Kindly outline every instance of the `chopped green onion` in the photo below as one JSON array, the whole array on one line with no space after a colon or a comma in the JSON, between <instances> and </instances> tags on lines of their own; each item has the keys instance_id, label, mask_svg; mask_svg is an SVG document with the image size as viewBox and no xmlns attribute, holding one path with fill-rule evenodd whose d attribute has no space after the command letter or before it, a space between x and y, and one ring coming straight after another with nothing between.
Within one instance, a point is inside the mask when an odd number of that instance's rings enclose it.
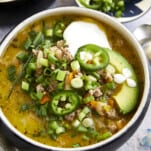
<instances>
[{"instance_id":1,"label":"chopped green onion","mask_svg":"<svg viewBox=\"0 0 151 151\"><path fill-rule=\"evenodd\" d=\"M105 84L106 89L113 90L117 87L116 86L115 82L109 82Z\"/></svg>"},{"instance_id":2,"label":"chopped green onion","mask_svg":"<svg viewBox=\"0 0 151 151\"><path fill-rule=\"evenodd\" d=\"M48 65L48 60L44 58L40 58L39 62L42 66L47 67L48 67L49 63Z\"/></svg>"},{"instance_id":3,"label":"chopped green onion","mask_svg":"<svg viewBox=\"0 0 151 151\"><path fill-rule=\"evenodd\" d=\"M85 108L81 111L84 113L87 114L91 111L90 110L88 107L83 107Z\"/></svg>"},{"instance_id":4,"label":"chopped green onion","mask_svg":"<svg viewBox=\"0 0 151 151\"><path fill-rule=\"evenodd\" d=\"M104 133L97 136L97 140L102 140L106 139L111 136L112 136L111 132L107 131L108 132L104 132Z\"/></svg>"},{"instance_id":5,"label":"chopped green onion","mask_svg":"<svg viewBox=\"0 0 151 151\"><path fill-rule=\"evenodd\" d=\"M65 132L65 128L60 126L56 128L56 134L60 134Z\"/></svg>"},{"instance_id":6,"label":"chopped green onion","mask_svg":"<svg viewBox=\"0 0 151 151\"><path fill-rule=\"evenodd\" d=\"M43 93L41 92L37 92L36 95L37 99L40 100L42 99L43 95Z\"/></svg>"},{"instance_id":7,"label":"chopped green onion","mask_svg":"<svg viewBox=\"0 0 151 151\"><path fill-rule=\"evenodd\" d=\"M34 40L33 39L33 44L35 47L36 48L41 42L42 44L43 39L44 41L44 37L42 33L43 32L41 32L37 33L37 34Z\"/></svg>"},{"instance_id":8,"label":"chopped green onion","mask_svg":"<svg viewBox=\"0 0 151 151\"><path fill-rule=\"evenodd\" d=\"M86 141L90 140L90 138L88 136L84 135L83 134L82 139Z\"/></svg>"},{"instance_id":9,"label":"chopped green onion","mask_svg":"<svg viewBox=\"0 0 151 151\"><path fill-rule=\"evenodd\" d=\"M28 74L26 74L25 77L26 81L30 83L34 80L33 79L32 75Z\"/></svg>"},{"instance_id":10,"label":"chopped green onion","mask_svg":"<svg viewBox=\"0 0 151 151\"><path fill-rule=\"evenodd\" d=\"M27 60L28 56L26 53L19 53L16 57L17 59L23 62L25 62Z\"/></svg>"},{"instance_id":11,"label":"chopped green onion","mask_svg":"<svg viewBox=\"0 0 151 151\"><path fill-rule=\"evenodd\" d=\"M42 116L46 117L47 115L47 104L43 105L40 107L40 116Z\"/></svg>"},{"instance_id":12,"label":"chopped green onion","mask_svg":"<svg viewBox=\"0 0 151 151\"><path fill-rule=\"evenodd\" d=\"M58 139L57 138L57 133L56 135L54 131L52 134L49 132L50 137L54 140ZM49 129L49 131L50 131L50 130Z\"/></svg>"},{"instance_id":13,"label":"chopped green onion","mask_svg":"<svg viewBox=\"0 0 151 151\"><path fill-rule=\"evenodd\" d=\"M87 132L89 130L87 128L82 125L80 125L79 127L78 125L77 131L80 132Z\"/></svg>"},{"instance_id":14,"label":"chopped green onion","mask_svg":"<svg viewBox=\"0 0 151 151\"><path fill-rule=\"evenodd\" d=\"M22 77L24 74L24 72L29 63L33 56L34 55L30 54L27 60L23 66L21 71L17 77L16 77L15 81L14 81L12 86L8 95L8 99L10 97L16 85Z\"/></svg>"},{"instance_id":15,"label":"chopped green onion","mask_svg":"<svg viewBox=\"0 0 151 151\"><path fill-rule=\"evenodd\" d=\"M52 37L53 35L53 30L51 29L47 29L45 32L46 37Z\"/></svg>"},{"instance_id":16,"label":"chopped green onion","mask_svg":"<svg viewBox=\"0 0 151 151\"><path fill-rule=\"evenodd\" d=\"M86 91L87 90L94 89L98 87L99 85L100 84L96 81L93 81L87 80L85 83L84 87Z\"/></svg>"},{"instance_id":17,"label":"chopped green onion","mask_svg":"<svg viewBox=\"0 0 151 151\"><path fill-rule=\"evenodd\" d=\"M36 63L29 63L28 65L28 69L29 68L32 70L36 70Z\"/></svg>"},{"instance_id":18,"label":"chopped green onion","mask_svg":"<svg viewBox=\"0 0 151 151\"><path fill-rule=\"evenodd\" d=\"M91 96L86 96L83 100L84 103L89 103L91 101L95 100L94 96L89 95Z\"/></svg>"},{"instance_id":19,"label":"chopped green onion","mask_svg":"<svg viewBox=\"0 0 151 151\"><path fill-rule=\"evenodd\" d=\"M59 70L56 77L56 80L60 81L64 81L66 75L66 71Z\"/></svg>"},{"instance_id":20,"label":"chopped green onion","mask_svg":"<svg viewBox=\"0 0 151 151\"><path fill-rule=\"evenodd\" d=\"M10 81L14 81L16 76L16 67L14 65L10 65L7 69L8 78Z\"/></svg>"},{"instance_id":21,"label":"chopped green onion","mask_svg":"<svg viewBox=\"0 0 151 151\"><path fill-rule=\"evenodd\" d=\"M76 60L74 61L72 61L71 64L71 69L74 71L79 71L80 69L80 65L78 61Z\"/></svg>"},{"instance_id":22,"label":"chopped green onion","mask_svg":"<svg viewBox=\"0 0 151 151\"><path fill-rule=\"evenodd\" d=\"M38 83L42 83L44 80L44 75L39 75L41 76L37 77L35 81Z\"/></svg>"},{"instance_id":23,"label":"chopped green onion","mask_svg":"<svg viewBox=\"0 0 151 151\"><path fill-rule=\"evenodd\" d=\"M82 146L78 143L77 144L73 144L72 147L75 148Z\"/></svg>"},{"instance_id":24,"label":"chopped green onion","mask_svg":"<svg viewBox=\"0 0 151 151\"><path fill-rule=\"evenodd\" d=\"M64 84L66 83L63 82L61 82L57 84L57 89L60 90L64 90Z\"/></svg>"},{"instance_id":25,"label":"chopped green onion","mask_svg":"<svg viewBox=\"0 0 151 151\"><path fill-rule=\"evenodd\" d=\"M116 12L115 15L117 17L121 17L123 13L121 10L120 10Z\"/></svg>"},{"instance_id":26,"label":"chopped green onion","mask_svg":"<svg viewBox=\"0 0 151 151\"><path fill-rule=\"evenodd\" d=\"M54 130L56 130L59 126L57 122L55 121L51 121L51 123L49 123L49 127Z\"/></svg>"},{"instance_id":27,"label":"chopped green onion","mask_svg":"<svg viewBox=\"0 0 151 151\"><path fill-rule=\"evenodd\" d=\"M73 78L71 81L71 86L74 88L79 89L77 88L82 88L84 84L83 85L83 80L80 78Z\"/></svg>"},{"instance_id":28,"label":"chopped green onion","mask_svg":"<svg viewBox=\"0 0 151 151\"><path fill-rule=\"evenodd\" d=\"M26 69L26 74L31 75L32 75L33 71L37 70L36 69L36 63L29 63Z\"/></svg>"},{"instance_id":29,"label":"chopped green onion","mask_svg":"<svg viewBox=\"0 0 151 151\"><path fill-rule=\"evenodd\" d=\"M26 91L30 90L29 89L29 83L25 81L22 81L22 83L21 88Z\"/></svg>"},{"instance_id":30,"label":"chopped green onion","mask_svg":"<svg viewBox=\"0 0 151 151\"><path fill-rule=\"evenodd\" d=\"M80 125L80 121L76 119L72 124L74 128L75 126L75 128L78 127Z\"/></svg>"},{"instance_id":31,"label":"chopped green onion","mask_svg":"<svg viewBox=\"0 0 151 151\"><path fill-rule=\"evenodd\" d=\"M55 64L58 60L54 55L53 53L49 53L48 56L48 60L53 63Z\"/></svg>"},{"instance_id":32,"label":"chopped green onion","mask_svg":"<svg viewBox=\"0 0 151 151\"><path fill-rule=\"evenodd\" d=\"M32 41L30 37L28 37L25 42L24 44L24 48L25 50L29 50L30 47L32 43Z\"/></svg>"},{"instance_id":33,"label":"chopped green onion","mask_svg":"<svg viewBox=\"0 0 151 151\"><path fill-rule=\"evenodd\" d=\"M43 72L44 76L51 76L51 69L49 68L45 68Z\"/></svg>"},{"instance_id":34,"label":"chopped green onion","mask_svg":"<svg viewBox=\"0 0 151 151\"><path fill-rule=\"evenodd\" d=\"M71 125L69 123L65 123L64 125L65 129L70 130L71 129Z\"/></svg>"},{"instance_id":35,"label":"chopped green onion","mask_svg":"<svg viewBox=\"0 0 151 151\"><path fill-rule=\"evenodd\" d=\"M50 52L50 48L52 43L51 42L50 40L46 39L45 39L42 44L42 49L43 47L44 51Z\"/></svg>"},{"instance_id":36,"label":"chopped green onion","mask_svg":"<svg viewBox=\"0 0 151 151\"><path fill-rule=\"evenodd\" d=\"M61 69L62 69L66 70L67 68L67 63L65 62L64 61L61 65Z\"/></svg>"},{"instance_id":37,"label":"chopped green onion","mask_svg":"<svg viewBox=\"0 0 151 151\"><path fill-rule=\"evenodd\" d=\"M32 91L29 93L29 94L33 101L34 99L36 101L37 100L36 93Z\"/></svg>"},{"instance_id":38,"label":"chopped green onion","mask_svg":"<svg viewBox=\"0 0 151 151\"><path fill-rule=\"evenodd\" d=\"M80 112L78 116L79 120L82 121L86 116L86 114L82 112Z\"/></svg>"},{"instance_id":39,"label":"chopped green onion","mask_svg":"<svg viewBox=\"0 0 151 151\"><path fill-rule=\"evenodd\" d=\"M84 125L82 126L88 127L92 127L93 128L94 127L94 123L92 118L86 117L88 118L83 119L82 124Z\"/></svg>"},{"instance_id":40,"label":"chopped green onion","mask_svg":"<svg viewBox=\"0 0 151 151\"><path fill-rule=\"evenodd\" d=\"M93 77L94 76L97 80L100 79L100 75L96 72L93 72L91 73Z\"/></svg>"},{"instance_id":41,"label":"chopped green onion","mask_svg":"<svg viewBox=\"0 0 151 151\"><path fill-rule=\"evenodd\" d=\"M48 131L49 136L50 135L54 134L54 130L50 129Z\"/></svg>"},{"instance_id":42,"label":"chopped green onion","mask_svg":"<svg viewBox=\"0 0 151 151\"><path fill-rule=\"evenodd\" d=\"M84 107L83 109L78 115L79 120L82 121L90 111L91 110L87 107Z\"/></svg>"}]
</instances>

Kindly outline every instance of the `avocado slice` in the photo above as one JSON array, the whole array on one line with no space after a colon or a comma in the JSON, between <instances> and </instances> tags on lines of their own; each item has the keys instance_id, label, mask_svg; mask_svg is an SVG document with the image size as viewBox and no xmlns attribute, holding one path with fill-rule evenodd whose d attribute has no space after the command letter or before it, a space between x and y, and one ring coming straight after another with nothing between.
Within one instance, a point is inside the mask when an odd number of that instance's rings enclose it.
<instances>
[{"instance_id":1,"label":"avocado slice","mask_svg":"<svg viewBox=\"0 0 151 151\"><path fill-rule=\"evenodd\" d=\"M130 112L136 107L138 96L138 84L136 87L132 87L128 86L126 82L124 82L121 86L119 90L114 94L113 93L113 98L114 98L122 114L126 114ZM132 66L122 55L115 51L111 50L107 50L107 51L109 55L110 60L110 64L115 67L117 73L122 73L122 71L124 68L128 68L131 72L132 74L130 78L136 81L137 84L137 80L136 75Z\"/></svg>"}]
</instances>

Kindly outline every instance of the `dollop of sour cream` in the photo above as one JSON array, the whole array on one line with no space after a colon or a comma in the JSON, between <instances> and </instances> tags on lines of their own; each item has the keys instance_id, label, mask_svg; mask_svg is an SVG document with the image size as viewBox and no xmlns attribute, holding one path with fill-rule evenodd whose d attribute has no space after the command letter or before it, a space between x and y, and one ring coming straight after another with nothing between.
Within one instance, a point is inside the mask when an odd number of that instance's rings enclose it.
<instances>
[{"instance_id":1,"label":"dollop of sour cream","mask_svg":"<svg viewBox=\"0 0 151 151\"><path fill-rule=\"evenodd\" d=\"M92 22L80 21L75 21L68 25L68 26L65 30L63 34L64 39L65 39L70 51L73 56L75 55L79 47L80 47L86 44L95 44L99 46L107 48L111 48L109 43L107 39L107 36L103 27L104 26L98 25Z\"/></svg>"}]
</instances>

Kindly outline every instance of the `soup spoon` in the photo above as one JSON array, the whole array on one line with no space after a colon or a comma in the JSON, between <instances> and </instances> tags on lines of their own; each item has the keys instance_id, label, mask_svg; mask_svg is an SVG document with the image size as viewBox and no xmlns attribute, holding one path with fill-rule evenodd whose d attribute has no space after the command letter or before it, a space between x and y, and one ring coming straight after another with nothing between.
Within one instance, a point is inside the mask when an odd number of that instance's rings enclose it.
<instances>
[{"instance_id":1,"label":"soup spoon","mask_svg":"<svg viewBox=\"0 0 151 151\"><path fill-rule=\"evenodd\" d=\"M144 24L140 26L135 29L133 33L136 38L143 48L147 57L148 58L150 63L151 63L151 24Z\"/></svg>"}]
</instances>

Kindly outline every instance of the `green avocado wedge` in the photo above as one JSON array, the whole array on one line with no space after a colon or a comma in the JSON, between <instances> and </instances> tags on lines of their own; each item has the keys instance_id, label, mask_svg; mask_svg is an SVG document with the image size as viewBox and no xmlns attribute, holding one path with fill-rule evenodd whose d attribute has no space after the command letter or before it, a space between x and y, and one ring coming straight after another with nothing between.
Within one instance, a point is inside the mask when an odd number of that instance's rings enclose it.
<instances>
[{"instance_id":1,"label":"green avocado wedge","mask_svg":"<svg viewBox=\"0 0 151 151\"><path fill-rule=\"evenodd\" d=\"M114 98L122 114L126 114L132 111L136 107L138 98L138 93L139 89L138 84L135 86L137 87L132 87L128 86L126 82L125 82L121 84L120 88L117 92L113 94L113 98ZM131 64L128 63L128 62L122 55L115 51L108 49L110 50L107 50L109 56L110 62L111 65L115 68L117 73L122 73L122 71L124 68L128 68L131 72L132 73L130 78L136 81L136 84L137 82L137 80L135 72Z\"/></svg>"}]
</instances>

